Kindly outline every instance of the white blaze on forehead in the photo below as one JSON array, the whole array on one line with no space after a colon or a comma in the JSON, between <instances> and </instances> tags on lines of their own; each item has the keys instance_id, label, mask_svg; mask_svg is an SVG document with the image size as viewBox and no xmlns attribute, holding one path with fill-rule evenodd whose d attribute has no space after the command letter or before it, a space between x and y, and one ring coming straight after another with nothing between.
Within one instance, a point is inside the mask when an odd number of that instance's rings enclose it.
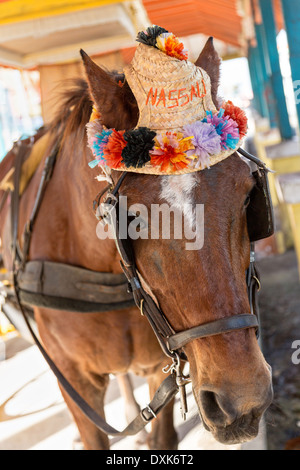
<instances>
[{"instance_id":1,"label":"white blaze on forehead","mask_svg":"<svg viewBox=\"0 0 300 470\"><path fill-rule=\"evenodd\" d=\"M185 220L189 221L191 227L195 226L194 225L195 219L195 215L193 207L195 203L194 197L193 196L195 187L197 183L196 173L190 173L190 174L167 176L163 176L161 182L161 197L166 200L169 205L174 207L182 212L185 218Z\"/></svg>"}]
</instances>

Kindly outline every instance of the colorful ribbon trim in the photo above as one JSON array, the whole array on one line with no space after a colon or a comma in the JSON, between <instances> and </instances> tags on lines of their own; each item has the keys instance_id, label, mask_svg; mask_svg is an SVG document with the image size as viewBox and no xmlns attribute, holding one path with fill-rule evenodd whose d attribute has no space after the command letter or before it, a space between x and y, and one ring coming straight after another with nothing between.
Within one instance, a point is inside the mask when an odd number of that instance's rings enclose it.
<instances>
[{"instance_id":1,"label":"colorful ribbon trim","mask_svg":"<svg viewBox=\"0 0 300 470\"><path fill-rule=\"evenodd\" d=\"M158 167L161 172L174 172L188 168L203 169L210 166L210 157L219 154L225 150L235 150L241 138L246 135L247 127L247 118L245 113L229 101L215 115L209 110L203 120L184 126L181 132L164 132L158 133L145 127L141 127L130 131L117 131L113 129L104 129L100 132L90 128L88 135L88 143L95 159L88 164L91 168L107 166L116 169L141 168L147 165ZM99 117L94 110L92 117Z\"/></svg>"}]
</instances>

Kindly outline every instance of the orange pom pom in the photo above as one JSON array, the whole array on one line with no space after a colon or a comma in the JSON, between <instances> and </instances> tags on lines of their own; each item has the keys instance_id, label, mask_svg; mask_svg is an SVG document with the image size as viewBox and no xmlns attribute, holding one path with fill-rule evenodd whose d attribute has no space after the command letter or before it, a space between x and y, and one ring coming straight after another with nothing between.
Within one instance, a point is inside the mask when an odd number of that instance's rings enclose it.
<instances>
[{"instance_id":1,"label":"orange pom pom","mask_svg":"<svg viewBox=\"0 0 300 470\"><path fill-rule=\"evenodd\" d=\"M160 169L162 172L170 170L173 172L181 170L186 168L190 162L190 161L185 152L193 148L191 141L192 137L184 138L181 133L175 133L167 132L165 136L161 135L157 136L155 145L154 150L150 152L151 156L151 164L155 166L160 166Z\"/></svg>"},{"instance_id":2,"label":"orange pom pom","mask_svg":"<svg viewBox=\"0 0 300 470\"><path fill-rule=\"evenodd\" d=\"M107 144L103 150L103 157L106 161L105 163L110 167L115 169L119 168L122 164L122 152L123 148L128 144L123 137L125 131L116 131L114 128L110 137Z\"/></svg>"},{"instance_id":3,"label":"orange pom pom","mask_svg":"<svg viewBox=\"0 0 300 470\"><path fill-rule=\"evenodd\" d=\"M248 127L247 122L248 124L248 120L246 115L244 111L240 108L236 106L230 101L229 101L223 106L225 110L224 117L228 116L235 121L238 125L240 136L242 137L246 136Z\"/></svg>"},{"instance_id":4,"label":"orange pom pom","mask_svg":"<svg viewBox=\"0 0 300 470\"><path fill-rule=\"evenodd\" d=\"M161 51L165 52L168 56L176 58L180 60L187 60L188 58L188 53L184 48L184 44L181 42L179 40L174 34L170 33L164 33L157 37L157 46Z\"/></svg>"}]
</instances>

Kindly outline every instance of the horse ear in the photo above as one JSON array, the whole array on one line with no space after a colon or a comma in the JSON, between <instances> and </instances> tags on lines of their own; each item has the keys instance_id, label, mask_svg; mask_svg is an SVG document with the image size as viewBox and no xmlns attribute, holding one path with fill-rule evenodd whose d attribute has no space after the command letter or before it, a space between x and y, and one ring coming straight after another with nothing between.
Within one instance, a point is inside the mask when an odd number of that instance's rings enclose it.
<instances>
[{"instance_id":1,"label":"horse ear","mask_svg":"<svg viewBox=\"0 0 300 470\"><path fill-rule=\"evenodd\" d=\"M214 46L213 41L213 37L210 37L207 41L195 64L195 65L200 67L204 69L208 74L210 78L211 82L211 92L213 101L216 107L219 108L218 91L220 76L221 59L218 54Z\"/></svg>"},{"instance_id":2,"label":"horse ear","mask_svg":"<svg viewBox=\"0 0 300 470\"><path fill-rule=\"evenodd\" d=\"M101 115L102 124L109 128L113 128L117 130L125 130L134 128L138 120L138 106L130 88L126 82L122 87L113 76L114 75L107 72L100 67L82 50L80 50L92 99Z\"/></svg>"}]
</instances>

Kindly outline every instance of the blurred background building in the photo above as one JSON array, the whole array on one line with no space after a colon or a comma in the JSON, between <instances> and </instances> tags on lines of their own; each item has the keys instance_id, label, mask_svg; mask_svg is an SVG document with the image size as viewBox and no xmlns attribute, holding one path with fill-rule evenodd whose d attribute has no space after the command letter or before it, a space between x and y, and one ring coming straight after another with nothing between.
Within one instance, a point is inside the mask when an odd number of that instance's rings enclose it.
<instances>
[{"instance_id":1,"label":"blurred background building","mask_svg":"<svg viewBox=\"0 0 300 470\"><path fill-rule=\"evenodd\" d=\"M215 46L223 59L221 87L221 95L236 99L238 105L248 108L252 104L262 117L270 120L271 127L283 126L284 137L294 135L297 124L285 23L281 0L190 0L186 1L174 0L133 0L129 1L103 0L45 0L37 2L33 0L0 0L0 159L19 136L33 132L43 122L49 121L55 111L58 91L66 80L82 74L79 52L81 47L100 64L109 68L120 69L131 60L136 45L135 40L137 32L152 24L160 24L181 38L189 51L191 60L195 60L209 35L215 37ZM281 96L280 84L273 89L270 76L274 75L266 45L270 34L276 42L273 46L279 53L275 69L280 61L285 97ZM289 118L284 114L285 125L277 121L274 100L276 94L279 101L287 103ZM264 24L261 5L272 12L273 24ZM289 0L282 3L296 3Z\"/></svg>"}]
</instances>

